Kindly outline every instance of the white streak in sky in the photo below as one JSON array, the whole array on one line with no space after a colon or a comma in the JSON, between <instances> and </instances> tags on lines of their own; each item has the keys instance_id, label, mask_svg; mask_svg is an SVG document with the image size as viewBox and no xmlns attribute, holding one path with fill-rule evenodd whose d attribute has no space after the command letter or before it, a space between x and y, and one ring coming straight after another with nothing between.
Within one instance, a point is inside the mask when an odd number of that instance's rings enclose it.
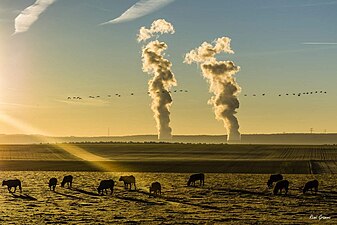
<instances>
[{"instance_id":1,"label":"white streak in sky","mask_svg":"<svg viewBox=\"0 0 337 225\"><path fill-rule=\"evenodd\" d=\"M337 42L304 42L301 44L306 45L337 45Z\"/></svg>"},{"instance_id":2,"label":"white streak in sky","mask_svg":"<svg viewBox=\"0 0 337 225\"><path fill-rule=\"evenodd\" d=\"M94 107L106 106L110 105L108 101L95 99L96 100L83 100L79 101L67 100L55 99L55 101L61 103L65 103L69 105L86 106L96 106Z\"/></svg>"},{"instance_id":3,"label":"white streak in sky","mask_svg":"<svg viewBox=\"0 0 337 225\"><path fill-rule=\"evenodd\" d=\"M265 6L260 8L263 9L267 9L284 8L294 8L299 7L297 8L306 7L316 7L325 6L336 5L337 3L337 1L332 1L328 2L324 1L313 1L316 3L303 4L295 5L284 5L286 4L271 6ZM294 3L296 4L296 2L294 1L291 2Z\"/></svg>"},{"instance_id":4,"label":"white streak in sky","mask_svg":"<svg viewBox=\"0 0 337 225\"><path fill-rule=\"evenodd\" d=\"M1 102L0 105L7 107L6 106L12 107L25 108L43 108L38 105L29 105L25 104L11 103Z\"/></svg>"},{"instance_id":5,"label":"white streak in sky","mask_svg":"<svg viewBox=\"0 0 337 225\"><path fill-rule=\"evenodd\" d=\"M133 20L142 17L151 13L173 2L175 0L141 0L132 6L127 10L120 16L119 17L109 21L101 24L101 25L110 24L114 24Z\"/></svg>"},{"instance_id":6,"label":"white streak in sky","mask_svg":"<svg viewBox=\"0 0 337 225\"><path fill-rule=\"evenodd\" d=\"M24 9L15 19L15 30L14 34L25 32L30 28L32 24L36 22L41 14L52 4L57 0L36 0L36 2L32 5Z\"/></svg>"}]
</instances>

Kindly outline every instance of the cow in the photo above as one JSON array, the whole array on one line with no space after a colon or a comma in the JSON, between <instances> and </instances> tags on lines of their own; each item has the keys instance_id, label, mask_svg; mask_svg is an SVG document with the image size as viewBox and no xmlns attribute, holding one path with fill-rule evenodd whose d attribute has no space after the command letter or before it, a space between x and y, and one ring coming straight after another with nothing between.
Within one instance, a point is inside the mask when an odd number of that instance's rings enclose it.
<instances>
[{"instance_id":1,"label":"cow","mask_svg":"<svg viewBox=\"0 0 337 225\"><path fill-rule=\"evenodd\" d=\"M155 196L159 194L160 196L161 194L161 184L158 182L153 182L150 187L149 190L149 192L150 196L152 192L153 192Z\"/></svg>"},{"instance_id":2,"label":"cow","mask_svg":"<svg viewBox=\"0 0 337 225\"><path fill-rule=\"evenodd\" d=\"M119 180L119 181L123 181L124 183L125 190L126 188L127 190L129 185L130 187L130 191L132 187L132 184L134 184L135 191L136 189L136 181L134 176L132 175L130 176L121 176Z\"/></svg>"},{"instance_id":3,"label":"cow","mask_svg":"<svg viewBox=\"0 0 337 225\"><path fill-rule=\"evenodd\" d=\"M109 180L102 180L100 183L99 187L97 189L98 193L103 195L104 193L104 189L107 195L107 189L110 189L111 191L111 195L113 192L115 182L111 179Z\"/></svg>"},{"instance_id":4,"label":"cow","mask_svg":"<svg viewBox=\"0 0 337 225\"><path fill-rule=\"evenodd\" d=\"M13 179L15 180L5 180L2 182L2 186L6 186L8 187L8 191L11 193L15 193L16 192L16 188L19 187L20 191L21 192L22 192L21 181L17 179ZM11 191L12 188L14 188L14 192Z\"/></svg>"},{"instance_id":5,"label":"cow","mask_svg":"<svg viewBox=\"0 0 337 225\"><path fill-rule=\"evenodd\" d=\"M318 180L311 180L313 181L308 181L305 185L303 189L303 194L305 194L308 190L312 190L310 191L312 192L314 188L315 192L316 195L318 191L318 187L319 183Z\"/></svg>"},{"instance_id":6,"label":"cow","mask_svg":"<svg viewBox=\"0 0 337 225\"><path fill-rule=\"evenodd\" d=\"M64 187L66 183L67 185L68 183L68 188L71 188L72 187L73 177L72 175L67 175L69 176L64 176L64 177L61 183L61 187Z\"/></svg>"},{"instance_id":7,"label":"cow","mask_svg":"<svg viewBox=\"0 0 337 225\"><path fill-rule=\"evenodd\" d=\"M195 185L195 181L199 181L198 180L200 181L200 186L203 186L204 184L204 174L202 173L198 173L200 174L195 174L191 175L187 183L187 186L190 186L192 183L194 187Z\"/></svg>"},{"instance_id":8,"label":"cow","mask_svg":"<svg viewBox=\"0 0 337 225\"><path fill-rule=\"evenodd\" d=\"M55 190L57 183L57 178L51 178L49 181L49 185L48 183L50 190L55 191Z\"/></svg>"},{"instance_id":9,"label":"cow","mask_svg":"<svg viewBox=\"0 0 337 225\"><path fill-rule=\"evenodd\" d=\"M283 180L283 176L280 174L272 174L274 175L270 175L270 177L267 183L268 188L272 188L273 184L273 183L278 181Z\"/></svg>"},{"instance_id":10,"label":"cow","mask_svg":"<svg viewBox=\"0 0 337 225\"><path fill-rule=\"evenodd\" d=\"M279 191L281 195L282 192L282 188L283 189L285 190L285 194L287 194L288 193L289 181L287 180L281 180L277 182L273 191L273 194L276 195L278 194Z\"/></svg>"}]
</instances>

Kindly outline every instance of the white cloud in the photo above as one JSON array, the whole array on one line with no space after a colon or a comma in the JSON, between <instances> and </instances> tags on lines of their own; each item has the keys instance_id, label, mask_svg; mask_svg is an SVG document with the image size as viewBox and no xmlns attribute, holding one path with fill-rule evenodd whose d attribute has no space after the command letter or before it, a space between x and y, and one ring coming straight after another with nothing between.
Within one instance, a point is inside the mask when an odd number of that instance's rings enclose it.
<instances>
[{"instance_id":1,"label":"white cloud","mask_svg":"<svg viewBox=\"0 0 337 225\"><path fill-rule=\"evenodd\" d=\"M109 21L101 24L101 25L108 24L114 24L133 20L149 14L173 2L175 0L140 0L140 1L133 5L120 16L119 17Z\"/></svg>"},{"instance_id":2,"label":"white cloud","mask_svg":"<svg viewBox=\"0 0 337 225\"><path fill-rule=\"evenodd\" d=\"M36 2L32 5L24 9L15 19L15 32L14 34L25 32L30 28L32 24L36 22L41 14L52 4L57 0L36 0Z\"/></svg>"}]
</instances>

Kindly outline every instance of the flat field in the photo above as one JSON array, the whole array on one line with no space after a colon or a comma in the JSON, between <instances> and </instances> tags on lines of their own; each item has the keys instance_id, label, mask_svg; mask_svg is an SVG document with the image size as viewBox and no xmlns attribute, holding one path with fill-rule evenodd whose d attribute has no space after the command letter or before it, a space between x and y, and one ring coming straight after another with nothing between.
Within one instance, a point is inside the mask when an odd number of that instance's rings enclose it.
<instances>
[{"instance_id":1,"label":"flat field","mask_svg":"<svg viewBox=\"0 0 337 225\"><path fill-rule=\"evenodd\" d=\"M0 190L0 224L206 224L337 224L337 182L336 168L337 150L335 145L307 146L265 145L234 145L220 144L216 145L196 144L72 144L50 145L0 145L0 180L19 178L22 182L23 193L10 194L4 186ZM271 191L265 187L270 173L282 173L290 183L289 195L280 195L274 196ZM73 189L57 187L55 193L49 190L47 184L50 177L56 177L61 182L63 175L74 175ZM96 188L102 179L113 179L117 182L113 195L98 196ZM204 187L187 187L186 183L190 174L195 172L203 172L206 176ZM125 190L122 183L118 181L119 176L134 174L137 181L137 191ZM303 196L301 189L306 182L313 179L320 180L319 192L315 195L310 193ZM162 185L162 195L158 197L149 196L148 192L150 184L158 180ZM104 160L87 161L82 158L92 157Z\"/></svg>"},{"instance_id":2,"label":"flat field","mask_svg":"<svg viewBox=\"0 0 337 225\"><path fill-rule=\"evenodd\" d=\"M102 169L113 172L204 172L227 173L255 173L260 174L281 173L308 174L337 173L337 145L331 145L306 146L296 145L240 145L218 144L139 144L133 143L129 144L73 144L51 145L0 145L0 170L43 170L94 171L98 171ZM100 160L95 159L89 162L78 156L85 156L86 154L98 156Z\"/></svg>"}]
</instances>

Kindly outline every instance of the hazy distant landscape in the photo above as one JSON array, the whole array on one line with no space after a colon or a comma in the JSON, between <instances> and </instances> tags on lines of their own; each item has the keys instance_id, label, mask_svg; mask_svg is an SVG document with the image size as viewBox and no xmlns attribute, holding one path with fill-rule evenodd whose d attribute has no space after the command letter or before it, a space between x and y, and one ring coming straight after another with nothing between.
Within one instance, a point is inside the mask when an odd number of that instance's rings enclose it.
<instances>
[{"instance_id":1,"label":"hazy distant landscape","mask_svg":"<svg viewBox=\"0 0 337 225\"><path fill-rule=\"evenodd\" d=\"M212 144L221 143L227 143L227 135L178 135L172 137L174 138L167 140L158 140L157 135L141 135L119 136L107 136L85 137L70 136L60 137L55 137L39 135L8 134L10 135L0 134L0 144L30 144L72 142L162 142L195 143L208 143ZM286 133L282 134L241 134L241 141L235 143L248 144L309 144L307 145L337 144L337 133L331 133L325 134L319 133L315 134L303 133Z\"/></svg>"}]
</instances>

